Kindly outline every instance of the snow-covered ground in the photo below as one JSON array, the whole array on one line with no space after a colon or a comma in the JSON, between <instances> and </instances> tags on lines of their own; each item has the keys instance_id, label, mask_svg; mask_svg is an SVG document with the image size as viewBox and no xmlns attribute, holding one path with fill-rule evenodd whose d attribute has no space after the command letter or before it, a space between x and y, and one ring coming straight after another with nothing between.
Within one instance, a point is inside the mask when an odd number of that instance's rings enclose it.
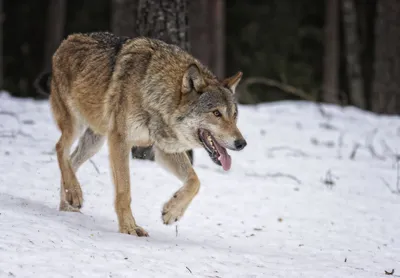
<instances>
[{"instance_id":1,"label":"snow-covered ground","mask_svg":"<svg viewBox=\"0 0 400 278\"><path fill-rule=\"evenodd\" d=\"M378 116L351 108L324 106L324 114L314 104L303 102L286 102L240 107L239 125L249 144L243 152L232 152L232 170L226 173L213 164L203 149L195 151L195 168L202 183L201 190L177 226L165 226L161 220L161 207L181 184L175 178L151 161L131 161L132 209L138 223L149 232L150 238L139 238L118 233L113 203L113 192L106 146L79 170L78 176L83 188L85 201L82 214L58 212L60 175L54 150L59 134L50 114L48 102L13 98L5 93L0 94L0 277L263 277L386 277L385 272L395 270L394 276L400 277L400 194L395 194L398 179L396 153L400 151L400 117Z\"/></svg>"}]
</instances>

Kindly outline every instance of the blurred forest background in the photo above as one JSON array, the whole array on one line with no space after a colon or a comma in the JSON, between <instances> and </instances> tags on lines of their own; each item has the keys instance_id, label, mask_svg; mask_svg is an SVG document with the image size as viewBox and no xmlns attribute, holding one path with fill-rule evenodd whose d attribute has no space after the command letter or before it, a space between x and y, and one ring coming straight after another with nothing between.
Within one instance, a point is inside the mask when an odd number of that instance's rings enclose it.
<instances>
[{"instance_id":1,"label":"blurred forest background","mask_svg":"<svg viewBox=\"0 0 400 278\"><path fill-rule=\"evenodd\" d=\"M33 83L38 74L50 68L51 56L63 38L72 33L78 32L109 31L126 36L148 35L176 43L191 52L214 71L220 78L241 70L245 74L239 89L239 103L247 104L288 99L303 99L354 106L379 113L398 114L400 110L400 1L396 0L203 0L8 0L1 0L0 87L19 97L44 97L36 94Z\"/></svg>"}]
</instances>

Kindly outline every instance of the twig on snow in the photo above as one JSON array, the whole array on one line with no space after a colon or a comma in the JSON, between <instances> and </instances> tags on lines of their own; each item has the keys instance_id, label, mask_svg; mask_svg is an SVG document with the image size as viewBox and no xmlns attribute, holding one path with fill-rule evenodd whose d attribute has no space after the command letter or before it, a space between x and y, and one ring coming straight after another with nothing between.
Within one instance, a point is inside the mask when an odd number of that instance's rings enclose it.
<instances>
[{"instance_id":1,"label":"twig on snow","mask_svg":"<svg viewBox=\"0 0 400 278\"><path fill-rule=\"evenodd\" d=\"M95 163L92 159L89 159L89 161L92 165L98 174L100 174L100 173L99 169Z\"/></svg>"},{"instance_id":2,"label":"twig on snow","mask_svg":"<svg viewBox=\"0 0 400 278\"><path fill-rule=\"evenodd\" d=\"M395 193L390 186L390 185L382 176L381 179L382 181L389 190L391 193L395 194Z\"/></svg>"},{"instance_id":3,"label":"twig on snow","mask_svg":"<svg viewBox=\"0 0 400 278\"><path fill-rule=\"evenodd\" d=\"M19 129L15 131L12 131L9 133L3 131L0 133L0 137L5 138L16 138L18 135L29 138L33 140L37 140L32 136L22 131L21 128L17 128ZM12 117L18 122L18 126L21 126L21 122L17 114L13 112L2 110L4 111L0 111L0 115L6 115Z\"/></svg>"},{"instance_id":4,"label":"twig on snow","mask_svg":"<svg viewBox=\"0 0 400 278\"><path fill-rule=\"evenodd\" d=\"M320 123L319 126L320 127L324 129L331 130L336 130L337 128L333 125L329 123Z\"/></svg>"},{"instance_id":5,"label":"twig on snow","mask_svg":"<svg viewBox=\"0 0 400 278\"><path fill-rule=\"evenodd\" d=\"M399 160L397 160L396 165L397 165L396 169L397 169L396 186L397 193L400 194L400 171Z\"/></svg>"},{"instance_id":6,"label":"twig on snow","mask_svg":"<svg viewBox=\"0 0 400 278\"><path fill-rule=\"evenodd\" d=\"M400 191L398 187L397 190L393 190L390 185L385 179L381 177L381 179L382 181L392 194L399 195L400 195ZM398 185L398 182L397 183Z\"/></svg>"},{"instance_id":7,"label":"twig on snow","mask_svg":"<svg viewBox=\"0 0 400 278\"><path fill-rule=\"evenodd\" d=\"M371 133L366 139L366 146L367 148L370 152L372 156L380 160L385 160L385 157L378 154L375 149L373 143L375 137L378 131L378 128L375 128Z\"/></svg>"},{"instance_id":8,"label":"twig on snow","mask_svg":"<svg viewBox=\"0 0 400 278\"><path fill-rule=\"evenodd\" d=\"M345 132L343 131L341 131L339 136L338 139L338 143L337 156L340 160L342 157L342 150L344 142L344 138Z\"/></svg>"},{"instance_id":9,"label":"twig on snow","mask_svg":"<svg viewBox=\"0 0 400 278\"><path fill-rule=\"evenodd\" d=\"M393 268L391 272L390 270L390 272L385 270L386 271L384 271L386 275L393 275L395 270Z\"/></svg>"},{"instance_id":10,"label":"twig on snow","mask_svg":"<svg viewBox=\"0 0 400 278\"><path fill-rule=\"evenodd\" d=\"M389 190L392 193L396 195L400 195L400 159L396 159L395 163L396 165L396 182L395 189L392 189L392 188L388 182L383 178L381 176L381 178L383 182Z\"/></svg>"},{"instance_id":11,"label":"twig on snow","mask_svg":"<svg viewBox=\"0 0 400 278\"><path fill-rule=\"evenodd\" d=\"M332 115L327 112L326 112L321 103L317 103L318 109L322 117L329 120L332 118Z\"/></svg>"},{"instance_id":12,"label":"twig on snow","mask_svg":"<svg viewBox=\"0 0 400 278\"><path fill-rule=\"evenodd\" d=\"M310 140L313 145L322 145L329 148L334 147L334 142L332 141L321 141L314 137L313 136Z\"/></svg>"},{"instance_id":13,"label":"twig on snow","mask_svg":"<svg viewBox=\"0 0 400 278\"><path fill-rule=\"evenodd\" d=\"M189 269L190 268L186 266L186 268L192 275L192 271Z\"/></svg>"},{"instance_id":14,"label":"twig on snow","mask_svg":"<svg viewBox=\"0 0 400 278\"><path fill-rule=\"evenodd\" d=\"M19 122L20 122L18 115L16 113L8 111L0 111L0 115L6 115L10 116L14 118Z\"/></svg>"},{"instance_id":15,"label":"twig on snow","mask_svg":"<svg viewBox=\"0 0 400 278\"><path fill-rule=\"evenodd\" d=\"M26 137L31 139L36 140L34 137L29 134L22 131L23 130L17 130L19 131L15 134L18 135L22 135L20 136Z\"/></svg>"},{"instance_id":16,"label":"twig on snow","mask_svg":"<svg viewBox=\"0 0 400 278\"><path fill-rule=\"evenodd\" d=\"M326 173L324 180L322 182L330 189L332 189L335 184L331 170L329 169Z\"/></svg>"},{"instance_id":17,"label":"twig on snow","mask_svg":"<svg viewBox=\"0 0 400 278\"><path fill-rule=\"evenodd\" d=\"M379 154L376 150L374 146L374 139L378 131L378 128L374 128L370 134L366 136L365 142L364 144L358 143L360 142L355 143L352 151L349 157L349 158L353 160L356 156L356 152L361 148L368 150L372 157L377 159L380 160L386 160L387 156ZM384 144L385 152L389 152L388 151L392 152L391 150L384 141L381 141L381 144ZM396 155L394 155L394 157L399 157Z\"/></svg>"},{"instance_id":18,"label":"twig on snow","mask_svg":"<svg viewBox=\"0 0 400 278\"><path fill-rule=\"evenodd\" d=\"M281 177L288 178L294 181L299 184L302 184L301 180L300 180L296 177L292 175L284 173L276 172L278 173L266 174L262 175L255 173L248 173L245 175L253 177L271 178L279 178Z\"/></svg>"},{"instance_id":19,"label":"twig on snow","mask_svg":"<svg viewBox=\"0 0 400 278\"><path fill-rule=\"evenodd\" d=\"M400 155L397 153L393 151L393 150L387 143L383 138L381 141L381 144L383 148L385 153L389 153L389 155L394 156L392 157L396 160L394 161L396 164L396 161L400 160ZM394 165L393 163L393 165L392 168Z\"/></svg>"},{"instance_id":20,"label":"twig on snow","mask_svg":"<svg viewBox=\"0 0 400 278\"><path fill-rule=\"evenodd\" d=\"M287 150L293 153L294 156L308 157L309 155L304 152L304 151L296 149L289 147L284 146L281 146L277 147L269 148L267 151L267 155L269 156L273 156L273 153L276 151L280 151Z\"/></svg>"},{"instance_id":21,"label":"twig on snow","mask_svg":"<svg viewBox=\"0 0 400 278\"><path fill-rule=\"evenodd\" d=\"M351 160L355 160L354 159L356 155L357 151L361 145L359 143L355 143L352 151L349 157Z\"/></svg>"},{"instance_id":22,"label":"twig on snow","mask_svg":"<svg viewBox=\"0 0 400 278\"><path fill-rule=\"evenodd\" d=\"M392 150L384 139L383 139L380 141L382 146L384 150L384 152L391 154L389 155L393 155L395 154L393 150Z\"/></svg>"}]
</instances>

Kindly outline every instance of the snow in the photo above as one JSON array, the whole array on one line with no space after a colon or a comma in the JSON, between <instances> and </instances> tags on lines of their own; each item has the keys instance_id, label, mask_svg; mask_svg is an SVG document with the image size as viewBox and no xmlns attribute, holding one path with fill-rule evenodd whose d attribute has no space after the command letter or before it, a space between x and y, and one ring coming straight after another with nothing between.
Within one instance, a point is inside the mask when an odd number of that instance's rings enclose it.
<instances>
[{"instance_id":1,"label":"snow","mask_svg":"<svg viewBox=\"0 0 400 278\"><path fill-rule=\"evenodd\" d=\"M58 211L60 178L54 147L59 135L50 113L48 102L14 98L4 92L0 94L0 277L291 277L381 277L395 268L394 276L400 277L400 193L396 194L397 172L396 153L400 152L400 118L374 115L351 107L343 108L331 105L323 105L323 114L315 104L304 102L281 102L251 106L240 106L239 125L249 144L242 152L232 152L232 169L226 173L212 162L204 150L195 150L195 168L202 183L201 189L184 216L176 225L166 226L161 221L161 207L180 186L179 181L152 161L131 160L132 210L137 222L149 232L150 238L140 238L119 233L113 205L113 191L106 146L79 170L78 177L82 185L85 201L81 214Z\"/></svg>"}]
</instances>

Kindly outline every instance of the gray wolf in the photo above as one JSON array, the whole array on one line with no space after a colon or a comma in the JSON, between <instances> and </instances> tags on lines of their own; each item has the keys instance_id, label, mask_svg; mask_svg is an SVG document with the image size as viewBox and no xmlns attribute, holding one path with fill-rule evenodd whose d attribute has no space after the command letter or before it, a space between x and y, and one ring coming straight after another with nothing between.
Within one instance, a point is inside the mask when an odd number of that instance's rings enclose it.
<instances>
[{"instance_id":1,"label":"gray wolf","mask_svg":"<svg viewBox=\"0 0 400 278\"><path fill-rule=\"evenodd\" d=\"M156 161L180 180L184 184L164 205L162 211L162 219L165 224L171 224L180 219L199 190L200 183L186 153L190 149L205 148L214 163L222 166L225 171L231 168L231 158L226 149L238 151L243 149L247 144L237 126L238 108L235 98L235 90L242 77L241 72L222 80L217 79L210 71L195 58L178 47L158 40L143 37L133 38L119 37L107 32L90 33L69 35L60 45L52 57L52 70L38 79L37 86L39 90L48 93L52 114L61 134L56 146L58 163L61 174L60 210L78 212L83 204L82 190L75 174L81 165L95 154L107 140L112 177L115 188L115 210L118 218L119 232L140 236L148 236L147 232L135 222L131 209L131 199L129 165L130 149L134 146L144 147L152 146ZM71 145L79 138L79 144L70 156Z\"/></svg>"}]
</instances>

